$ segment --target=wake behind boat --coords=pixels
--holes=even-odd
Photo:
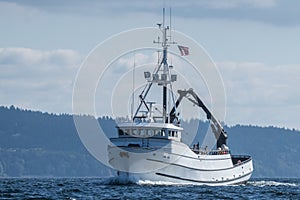
[[[250,179],[253,171],[253,166],[251,157],[247,155],[232,155],[227,145],[227,135],[220,123],[205,105],[193,89],[178,90],[178,98],[174,102],[174,93],[172,87],[173,82],[177,81],[177,75],[171,72],[173,67],[168,64],[168,46],[174,43],[168,41],[168,36],[169,26],[165,27],[164,24],[157,24],[162,33],[162,41],[155,41],[162,45],[162,57],[152,74],[149,72],[144,72],[144,76],[147,82],[147,85],[139,96],[140,101],[135,114],[130,121],[118,123],[118,137],[109,138],[113,145],[108,145],[108,152],[109,162],[113,168],[117,170],[117,176],[134,182],[143,181],[148,181],[169,182],[182,184],[226,185],[244,183]],[[191,147],[182,142],[182,134],[184,130],[181,126],[178,108],[184,98],[200,108],[205,112],[216,141],[215,150],[201,149],[198,144]],[[147,99],[148,92],[156,85],[162,88],[162,105],[161,112],[157,112],[156,102],[148,102]],[[168,104],[173,98],[173,105],[172,109],[167,108]],[[188,54],[188,49],[181,48],[182,54]]]

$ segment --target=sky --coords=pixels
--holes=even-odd
[[[155,27],[157,22],[161,22],[162,7],[172,7],[172,24],[173,28],[191,37],[204,48],[216,64],[223,80],[226,96],[226,114],[225,121],[228,125],[243,124],[249,124],[263,126],[274,126],[300,129],[300,60],[299,54],[300,50],[300,2],[295,0],[286,1],[282,0],[192,0],[186,1],[176,0],[154,1],[139,0],[126,1],[66,0],[0,0],[0,105],[8,106],[13,105],[21,108],[54,113],[72,113],[72,93],[77,74],[82,62],[97,45],[113,35],[130,29],[148,27]]]

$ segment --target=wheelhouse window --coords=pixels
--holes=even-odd
[[[131,133],[130,129],[125,129],[124,134],[126,135],[130,135],[130,131]]]
[[[123,136],[125,134],[123,130],[119,128],[118,131],[119,136]]]
[[[171,137],[178,137],[178,132],[175,130],[169,130],[168,132],[168,136]]]
[[[147,132],[148,137],[149,136],[153,136],[154,134],[154,130],[153,129],[149,129]]]
[[[166,136],[166,130],[162,129],[161,132],[161,136]]]
[[[152,136],[159,137],[173,137],[177,138],[180,137],[180,131],[176,130],[170,130],[166,128],[158,129],[144,128],[140,127],[138,128],[118,128],[118,135],[121,136],[128,136],[128,135],[144,137],[154,137]]]
[[[145,136],[147,131],[148,130],[142,129],[140,131],[140,135],[143,136]]]
[[[133,129],[132,131],[132,135],[138,135],[138,129]]]
[[[118,131],[119,136],[126,136],[130,135],[131,131],[131,129],[126,128],[128,129],[123,129],[119,128]]]
[[[159,130],[155,130],[154,133],[155,136],[161,136],[161,131]]]

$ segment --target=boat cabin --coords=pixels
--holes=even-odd
[[[119,124],[117,128],[118,128],[118,136],[121,137],[128,137],[149,138],[155,138],[170,139],[178,141],[181,141],[181,133],[183,129],[180,127],[176,126],[172,124],[158,123],[126,123],[122,124]]]

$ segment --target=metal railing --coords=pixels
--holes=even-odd
[[[204,155],[224,155],[232,153],[229,151],[231,150],[207,150],[203,149],[191,148],[192,151],[197,154]]]

